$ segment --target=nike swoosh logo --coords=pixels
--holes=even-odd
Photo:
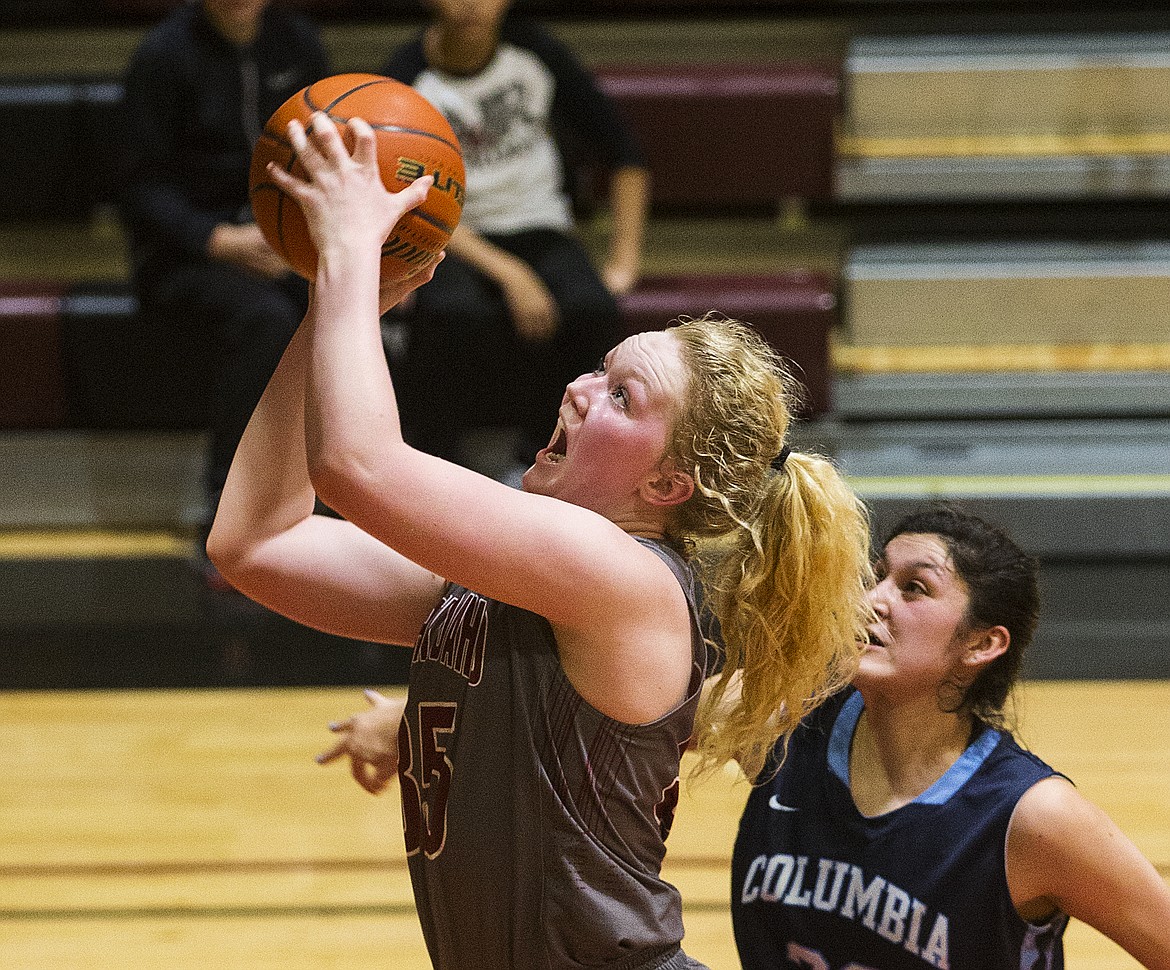
[[[781,803],[775,794],[770,797],[768,804],[770,808],[778,811],[795,812],[799,810],[798,808]]]

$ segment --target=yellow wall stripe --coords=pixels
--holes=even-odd
[[[0,533],[0,560],[48,559],[171,558],[187,556],[194,550],[191,539],[173,532],[158,530],[69,529],[65,530],[16,530]]]
[[[1098,156],[1140,155],[1163,156],[1170,153],[1170,133],[1158,132],[1137,133],[1023,134],[1014,135],[994,134],[935,136],[872,137],[841,134],[837,136],[837,152],[841,157],[865,159],[904,158],[928,158]]]

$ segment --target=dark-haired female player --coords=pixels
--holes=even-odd
[[[1061,937],[1070,917],[1081,919],[1112,939],[1148,968],[1170,970],[1170,890],[1159,874],[1105,814],[1082,797],[1068,780],[1021,747],[1003,727],[1003,709],[1039,615],[1036,566],[999,528],[954,507],[940,504],[910,515],[895,526],[878,563],[878,581],[869,598],[877,616],[852,687],[821,707],[794,733],[781,769],[750,793],[733,853],[732,908],[736,940],[744,970],[919,970],[1050,970],[1064,966]]]

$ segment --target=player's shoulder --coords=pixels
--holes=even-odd
[[[1064,778],[1064,776],[1033,752],[1024,747],[1011,731],[993,727],[988,727],[984,730],[993,736],[995,743],[989,754],[989,766],[1001,775],[1005,772],[1018,779],[1019,783],[1029,786],[1053,776]]]
[[[1033,894],[1050,895],[1049,877],[1054,873],[1075,871],[1079,866],[1083,851],[1095,844],[1108,842],[1113,832],[1113,827],[1104,812],[1081,795],[1067,779],[1059,775],[1052,775],[1037,782],[1021,795],[1011,816],[1006,845],[1009,880],[1014,872],[1016,880],[1028,880]]]
[[[1086,814],[1090,804],[1064,775],[1053,773],[1035,782],[1021,795],[1011,824],[1018,831],[1051,832],[1070,823],[1074,825]]]

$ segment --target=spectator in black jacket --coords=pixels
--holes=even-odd
[[[316,26],[301,14],[283,10],[271,0],[195,0],[180,7],[148,33],[132,57],[126,74],[127,174],[121,211],[130,236],[135,286],[143,310],[158,327],[194,328],[187,342],[205,340],[219,364],[211,390],[211,434],[206,466],[207,524],[211,521],[234,451],[248,419],[307,306],[307,282],[294,275],[263,238],[249,211],[248,178],[252,148],[270,114],[298,90],[330,73],[327,53]]]
[[[463,217],[431,282],[417,291],[417,317],[402,375],[404,420],[414,445],[450,460],[463,461],[459,437],[473,423],[511,424],[521,429],[521,471],[552,434],[547,415],[555,412],[566,384],[595,364],[624,334],[616,297],[632,288],[638,279],[650,178],[631,130],[585,68],[566,46],[537,24],[509,14],[510,0],[429,0],[434,16],[421,34],[393,53],[382,72],[414,86],[445,114],[459,137],[468,173]],[[563,169],[564,138],[570,138],[597,168],[609,170],[612,229],[608,256],[598,273],[577,236]]]

